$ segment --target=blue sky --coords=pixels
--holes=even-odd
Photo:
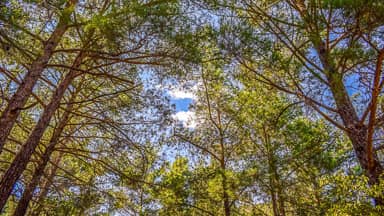
[[[179,83],[178,81],[170,79],[171,80],[162,80],[161,82],[153,72],[149,70],[145,70],[140,73],[139,77],[144,87],[148,89],[154,87],[162,92],[170,98],[170,103],[175,106],[175,112],[176,112],[173,116],[174,119],[179,121],[183,123],[185,127],[194,128],[195,126],[195,112],[188,110],[189,106],[196,98],[197,85],[193,83]]]
[[[174,104],[176,108],[176,112],[184,111],[188,111],[189,106],[192,102],[193,101],[192,98],[171,98],[171,104]]]

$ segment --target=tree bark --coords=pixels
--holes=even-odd
[[[277,171],[276,158],[276,153],[273,145],[271,144],[270,137],[267,132],[267,130],[265,126],[264,125],[263,130],[264,138],[267,155],[268,167],[268,173],[270,192],[272,202],[272,206],[273,210],[275,216],[285,216],[285,210],[283,196],[282,191],[282,187],[280,183],[280,179],[279,175]]]
[[[47,195],[49,191],[49,189],[56,174],[58,167],[59,166],[52,166],[49,172],[46,172],[46,175],[48,175],[45,180],[44,183],[42,183],[40,187],[41,189],[41,191],[38,196],[36,203],[39,205],[33,211],[29,213],[29,215],[34,216],[39,216],[43,208],[43,206],[42,204],[44,199]],[[58,165],[60,163],[63,153],[64,152],[59,152],[59,154],[55,160],[54,163]]]
[[[333,68],[333,67],[328,61],[328,56],[322,44],[318,49],[319,55],[324,68],[325,68],[329,86],[336,104],[338,112],[347,130],[347,135],[351,141],[356,155],[359,162],[369,180],[370,185],[380,184],[380,176],[383,172],[383,168],[379,161],[377,154],[368,146],[368,127],[361,122],[348,95],[347,91],[343,82],[343,75]],[[384,205],[384,199],[377,197],[375,200],[376,205]]]
[[[14,216],[24,216],[28,208],[29,203],[33,196],[33,193],[39,182],[44,173],[46,167],[56,146],[59,142],[60,137],[62,134],[70,118],[70,113],[73,107],[72,101],[74,97],[72,99],[67,106],[65,111],[59,123],[57,128],[56,128],[44,153],[39,164],[35,170],[34,174],[31,181],[25,189],[23,195],[19,201],[14,213]]]
[[[373,152],[369,151],[367,143],[367,126],[356,126],[352,131],[348,133],[348,137],[349,137],[353,145],[354,150],[360,164],[369,180],[369,185],[376,185],[383,181],[382,176],[383,172],[383,168],[379,161],[377,154],[373,150]],[[374,197],[375,205],[384,206],[384,200],[383,195],[379,197]],[[370,161],[369,156],[374,160]]]
[[[286,215],[285,208],[285,204],[283,194],[283,192],[280,184],[279,187],[277,191],[279,204],[280,216],[284,216]]]
[[[2,209],[11,193],[13,186],[21,175],[25,169],[31,157],[39,143],[53,115],[60,105],[60,102],[63,97],[66,90],[69,86],[73,80],[79,73],[76,69],[80,66],[82,61],[85,56],[82,52],[76,58],[73,65],[71,70],[68,73],[55,91],[50,102],[46,107],[44,111],[37,124],[28,138],[26,142],[18,153],[8,169],[4,174],[0,182],[0,209]]]
[[[223,180],[222,178],[223,195],[223,204],[225,215],[225,216],[229,216],[231,215],[230,204],[228,192],[228,186],[226,174],[225,169],[221,171],[223,172],[222,176]]]
[[[343,82],[343,74],[339,71],[337,69],[333,60],[330,55],[330,50],[328,50],[326,45],[319,33],[315,31],[316,27],[311,21],[307,21],[309,33],[317,37],[316,39],[310,39],[315,48],[318,55],[328,82],[329,87],[332,93],[338,112],[347,131],[347,135],[351,141],[359,163],[364,171],[369,180],[369,185],[375,185],[380,183],[380,176],[384,170],[380,163],[376,153],[373,149],[368,136],[368,126],[361,122],[352,103],[347,91]],[[307,14],[308,12],[304,0],[295,0],[298,11],[303,19],[304,20],[309,20]],[[383,197],[375,197],[375,205],[384,205],[384,198]],[[381,70],[381,61],[383,57],[381,53],[379,54],[377,70]]]
[[[270,192],[272,203],[273,215],[275,216],[279,216],[279,213],[278,208],[276,195],[273,189],[271,189]],[[272,184],[271,179],[270,180],[270,184]]]
[[[7,106],[2,113],[0,119],[0,153],[1,153],[8,136],[10,133],[16,121],[16,120],[31,94],[35,85],[53,54],[55,49],[63,36],[67,29],[70,18],[70,13],[64,13],[63,17],[61,17],[59,22],[56,28],[53,32],[50,37],[46,42],[44,46],[42,54],[35,60],[32,63],[28,72],[21,83],[16,92],[12,97],[9,102]],[[73,10],[77,0],[69,1],[65,10]]]

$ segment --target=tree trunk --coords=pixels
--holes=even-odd
[[[342,74],[335,70],[329,61],[327,53],[324,48],[324,44],[321,44],[317,49],[322,63],[327,75],[329,86],[336,104],[338,112],[347,130],[347,135],[351,140],[355,153],[360,164],[369,180],[370,185],[378,184],[380,180],[380,176],[383,172],[383,168],[378,159],[377,154],[368,147],[368,131],[367,126],[360,122],[353,105],[348,95],[347,91],[343,82],[343,78]],[[384,201],[383,198],[375,198],[375,205],[384,205]],[[369,158],[372,158],[371,163]]]
[[[268,166],[269,184],[271,197],[273,210],[274,216],[281,216],[280,211],[281,211],[280,207],[281,202],[280,197],[278,191],[279,186],[278,183],[276,168],[272,148],[268,141],[266,148],[267,146],[268,158]],[[265,140],[270,140],[268,139],[267,139]]]
[[[318,32],[313,32],[313,29],[317,29],[315,25],[309,21],[307,23],[309,27],[308,32],[318,37],[314,40],[312,38],[312,43],[314,46],[319,57],[328,81],[329,87],[331,91],[339,114],[347,131],[347,135],[351,141],[355,152],[359,162],[369,180],[370,185],[378,184],[380,181],[380,176],[383,172],[383,168],[379,161],[376,153],[373,149],[369,147],[368,138],[368,130],[367,126],[360,122],[360,120],[351,101],[347,91],[343,82],[343,74],[338,71],[330,55],[326,45],[322,39]],[[296,0],[295,2],[298,10],[304,20],[311,20],[306,18],[307,10],[304,0]],[[375,198],[376,205],[384,205],[384,198]],[[380,57],[378,60],[381,66]]]
[[[285,204],[284,200],[283,193],[280,186],[279,187],[277,193],[278,195],[279,207],[280,216],[284,216],[286,215],[285,210]]]
[[[69,86],[73,80],[79,73],[76,69],[80,66],[82,61],[85,56],[82,52],[76,58],[72,67],[72,68],[65,77],[64,79],[59,85],[55,91],[50,102],[46,107],[37,124],[28,138],[26,142],[18,153],[8,169],[4,174],[0,182],[0,209],[2,209],[11,193],[13,186],[21,175],[25,169],[31,157],[39,143],[53,115],[60,105],[60,102],[63,97],[66,90]]]
[[[223,180],[222,178],[223,195],[223,206],[224,208],[225,216],[229,216],[231,215],[230,208],[230,204],[228,192],[228,187],[227,178],[225,173],[225,169],[221,171],[223,172],[222,176]]]
[[[22,216],[26,213],[29,203],[33,196],[33,193],[39,182],[50,159],[52,154],[54,151],[55,147],[58,143],[61,135],[70,118],[70,113],[72,109],[73,105],[71,100],[68,105],[59,123],[57,128],[56,128],[44,153],[42,156],[41,161],[37,167],[31,180],[27,187],[26,187],[22,196],[18,203],[18,204],[14,213],[14,216]]]
[[[0,153],[1,153],[8,136],[10,133],[16,121],[16,120],[27,101],[32,92],[35,85],[53,54],[55,49],[68,27],[68,22],[70,19],[70,13],[64,13],[63,17],[61,17],[59,22],[56,28],[50,37],[46,42],[43,49],[42,55],[32,62],[31,66],[19,87],[16,92],[12,97],[9,102],[7,106],[2,113],[0,119]],[[78,2],[74,0],[70,0],[65,10],[70,9],[74,10],[74,5]]]
[[[377,185],[383,180],[381,174],[383,174],[383,168],[379,161],[377,154],[374,152],[370,152],[368,148],[367,141],[367,126],[362,126],[358,127],[356,126],[353,131],[351,131],[348,135],[353,145],[354,150],[360,164],[369,180],[369,185]],[[384,200],[383,196],[379,197],[374,197],[375,205],[384,206]],[[373,160],[371,165],[369,162],[369,157],[370,153]]]
[[[45,180],[44,183],[42,183],[40,187],[41,189],[41,191],[38,196],[36,202],[38,205],[36,208],[36,209],[29,213],[32,216],[37,216],[41,213],[43,206],[42,204],[44,199],[47,195],[50,187],[56,174],[58,167],[59,166],[52,166],[52,167],[49,172],[45,173],[48,175]],[[63,153],[64,152],[59,152],[59,154],[55,160],[54,163],[58,165],[60,163]]]
[[[276,149],[277,147],[271,142],[267,127],[264,124],[263,129],[264,144],[266,149],[268,168],[268,173],[269,187],[270,187],[269,191],[271,196],[273,212],[275,216],[285,216],[285,209],[283,195],[282,184],[281,186],[280,176],[278,172],[276,161],[277,161]]]
[[[378,184],[380,180],[380,176],[383,172],[383,168],[378,159],[376,152],[368,147],[368,130],[367,126],[360,122],[359,118],[350,99],[344,84],[342,74],[335,70],[328,58],[327,52],[325,52],[324,44],[321,44],[318,51],[322,64],[325,69],[331,92],[335,101],[338,112],[347,130],[347,135],[351,141],[356,155],[359,162],[369,180],[370,185]],[[375,198],[376,205],[384,205],[384,201],[383,198]],[[372,157],[372,161],[368,160]]]
[[[272,201],[272,205],[273,213],[274,216],[279,216],[279,214],[277,202],[276,195],[273,188],[272,190],[271,188],[270,193]],[[270,183],[271,184],[272,184],[271,180]]]

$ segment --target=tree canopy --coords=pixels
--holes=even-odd
[[[0,4],[0,215],[7,215],[250,215],[383,215],[384,209],[384,123],[383,89],[384,33],[384,3],[380,0],[108,0],[101,1],[79,0],[2,0]]]

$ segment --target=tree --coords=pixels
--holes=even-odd
[[[18,89],[12,97],[8,103],[6,108],[2,112],[0,119],[0,153],[13,126],[17,118],[21,111],[24,107],[28,99],[32,92],[33,88],[44,70],[53,54],[55,49],[59,43],[70,24],[70,18],[75,7],[78,1],[68,1],[65,6],[65,8],[61,11],[59,20],[56,28],[47,40],[40,39],[42,40],[39,42],[43,42],[43,49],[42,54],[38,55],[32,62],[28,68],[28,72],[24,78]],[[2,41],[5,41],[11,44],[15,44],[2,29],[1,33]],[[21,31],[26,30],[22,27],[19,27]],[[5,20],[7,22],[14,20]],[[0,206],[3,207],[2,203]],[[19,48],[18,46],[14,48]]]
[[[225,42],[229,42],[226,47],[235,57],[241,65],[254,73],[256,79],[303,101],[320,115],[347,134],[354,148],[356,156],[371,185],[379,184],[383,169],[376,152],[378,134],[380,133],[381,112],[377,105],[382,86],[381,78],[383,55],[381,32],[383,5],[378,1],[356,1],[352,4],[347,4],[351,1],[315,1],[294,0],[273,2],[267,1],[261,1],[257,2],[247,1],[234,2],[230,5],[220,1],[211,3],[221,6],[236,13],[239,19],[237,24],[233,22],[228,24],[243,25],[230,33],[230,27],[223,25],[223,31],[230,35]],[[375,197],[377,205],[383,205],[382,197]]]
[[[25,215],[30,201],[31,201],[33,194],[41,178],[54,150],[56,146],[59,142],[60,137],[63,133],[63,132],[69,121],[71,116],[70,115],[73,109],[73,104],[76,94],[75,92],[71,99],[65,108],[65,110],[61,117],[59,122],[52,135],[48,145],[45,150],[42,156],[41,160],[39,164],[35,170],[32,178],[28,185],[25,189],[21,198],[15,210],[14,215],[21,215],[19,216]]]
[[[237,124],[242,125],[242,130],[246,139],[245,144],[242,145],[242,158],[250,163],[250,168],[254,169],[253,184],[252,190],[246,190],[250,197],[259,197],[259,201],[265,205],[255,204],[251,207],[266,214],[281,215],[299,215],[303,214],[320,215],[324,214],[335,201],[326,200],[328,197],[323,195],[327,190],[327,185],[321,183],[323,178],[330,178],[342,169],[346,169],[346,153],[351,151],[345,138],[340,132],[334,130],[332,126],[319,119],[308,119],[304,114],[300,103],[294,102],[289,98],[266,85],[248,78],[248,71],[240,71],[240,79],[244,87],[238,92],[237,99],[238,103],[243,104],[244,109],[236,118]]]
[[[112,84],[119,82],[124,83],[123,88],[111,93],[120,97],[137,86],[133,86],[139,67],[143,70],[151,66],[168,66],[171,59],[174,63],[177,55],[184,51],[174,43],[180,33],[185,33],[178,30],[171,35],[168,30],[174,30],[174,25],[179,20],[167,19],[179,12],[177,2],[151,2],[147,3],[135,2],[127,2],[119,3],[106,1],[98,6],[89,6],[87,1],[79,5],[81,9],[76,10],[75,2],[69,2],[64,10],[62,20],[58,22],[58,36],[51,37],[53,42],[48,41],[49,46],[43,56],[43,60],[36,60],[39,64],[37,70],[31,75],[27,74],[24,82],[20,82],[19,88],[21,93],[16,92],[9,101],[8,107],[3,112],[4,121],[7,125],[4,133],[1,137],[5,142],[21,110],[20,106],[24,106],[32,94],[33,87],[38,87],[36,91],[43,90],[43,86],[35,86],[39,78],[54,86],[49,76],[46,80],[42,73],[45,70],[55,73],[69,70],[53,92],[50,102],[46,105],[42,102],[44,109],[29,136],[7,170],[3,175],[0,185],[2,193],[0,205],[3,208],[14,186],[26,168],[48,128],[52,118],[58,109],[66,93],[77,77],[89,75],[96,77],[104,77],[110,79]],[[11,116],[7,113],[16,105],[19,107],[17,113]],[[114,112],[116,108],[111,105],[104,112],[119,114]],[[29,6],[28,3],[14,6],[10,1],[10,8]],[[8,20],[6,16],[4,20],[13,28],[13,19]],[[4,35],[4,41],[10,43],[16,43]],[[45,8],[45,4],[30,4],[33,6]],[[63,37],[64,33],[70,26],[72,31],[67,31],[67,37]],[[73,59],[73,65],[65,64],[69,59]],[[60,49],[55,49],[61,39],[62,43]],[[14,106],[12,101],[21,101]],[[28,31],[24,28],[20,27],[19,31]],[[40,23],[50,22],[45,20],[39,20]],[[8,69],[4,69],[3,73],[8,73]],[[106,119],[106,123],[110,123],[111,119]],[[28,111],[33,106],[24,108]],[[12,19],[12,10],[9,15]],[[131,15],[136,19],[131,19]],[[41,101],[38,97],[36,100]]]
[[[378,0],[266,0],[256,1],[207,0],[203,1],[175,0],[63,1],[35,1],[1,1],[0,6],[0,204],[1,214],[12,215],[232,215],[380,215],[383,205],[384,184],[382,159],[383,111],[382,107],[383,19],[384,5]],[[189,123],[180,119],[185,112],[188,104]],[[188,92],[168,90],[184,86]]]

